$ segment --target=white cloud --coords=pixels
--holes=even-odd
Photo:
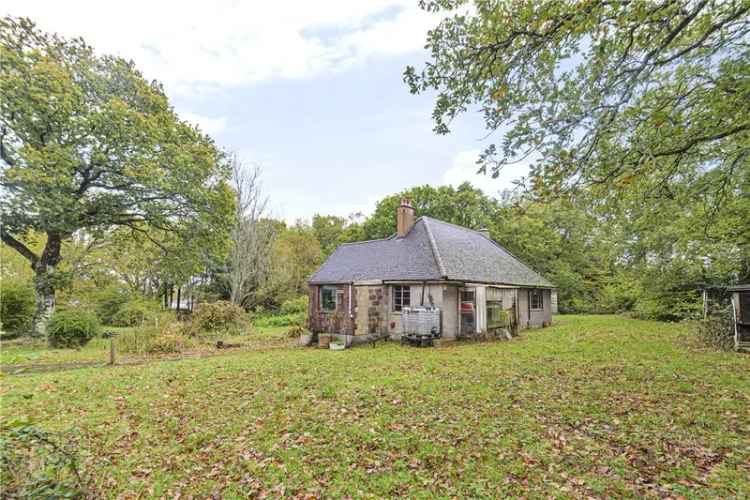
[[[470,150],[457,153],[451,166],[443,175],[443,183],[455,186],[467,181],[479,188],[487,195],[495,195],[502,190],[515,188],[513,181],[528,175],[531,160],[506,166],[499,173],[498,177],[494,178],[489,174],[476,173],[479,167],[476,162],[480,154],[480,150]]]
[[[237,2],[233,0],[168,2],[137,0],[129,2],[99,4],[77,1],[10,0],[4,3],[0,13],[31,17],[43,30],[58,32],[67,37],[81,36],[101,53],[110,53],[133,59],[146,76],[161,80],[172,93],[189,94],[216,87],[238,85],[276,78],[303,78],[356,65],[375,55],[392,55],[418,50],[424,45],[427,30],[437,23],[436,15],[417,9],[415,0],[331,0],[324,2]]]
[[[198,126],[202,132],[211,136],[215,137],[225,129],[226,125],[226,121],[224,117],[213,118],[188,112],[180,112],[179,114],[180,118],[194,125],[198,125]]]

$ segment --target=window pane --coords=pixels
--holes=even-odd
[[[530,294],[530,305],[532,309],[543,309],[543,294],[542,290],[532,290]]]
[[[504,314],[502,305],[502,301],[487,301],[488,321],[488,327],[492,328],[497,327],[504,326]]]
[[[393,285],[393,311],[401,311],[403,307],[408,307],[410,304],[410,286]]]
[[[325,311],[332,311],[336,309],[336,287],[331,287],[325,286],[321,288],[321,309]]]

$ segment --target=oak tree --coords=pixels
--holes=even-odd
[[[94,232],[121,226],[151,237],[151,233],[177,235],[199,248],[221,243],[231,223],[233,200],[227,184],[228,170],[211,138],[177,117],[158,81],[148,82],[129,61],[116,57],[99,55],[81,39],[67,39],[40,31],[30,20],[7,17],[0,21],[0,169],[2,241],[25,257],[34,269],[37,304],[33,331],[42,336],[54,307],[62,243],[77,231]],[[24,236],[31,231],[47,236],[42,251],[37,253],[24,243]]]

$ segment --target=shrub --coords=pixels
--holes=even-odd
[[[142,354],[148,352],[150,344],[154,341],[152,340],[161,334],[160,329],[153,327],[143,327],[130,330],[123,333],[116,338],[117,348],[120,351],[135,354]]]
[[[255,326],[262,327],[284,327],[298,325],[303,325],[305,322],[306,314],[302,313],[297,313],[293,314],[264,316],[258,317],[253,322]]]
[[[58,309],[53,315],[47,328],[50,346],[60,348],[75,348],[83,346],[98,334],[100,329],[100,324],[95,314],[79,309]]]
[[[299,325],[293,325],[288,329],[286,333],[287,337],[292,338],[298,338],[302,335],[308,332],[303,326]]]
[[[718,314],[711,316],[706,319],[697,322],[697,333],[698,337],[702,342],[711,347],[723,350],[734,350],[734,322],[731,305]]]
[[[24,333],[30,329],[31,323],[35,308],[35,297],[33,287],[30,283],[14,280],[3,280],[0,290],[0,321],[2,326],[2,330],[9,333]]]
[[[96,305],[96,314],[103,325],[114,325],[113,320],[122,306],[128,302],[131,298],[129,292],[117,287],[109,287],[100,292],[93,299]]]
[[[111,325],[124,327],[141,325],[146,321],[153,320],[158,314],[158,305],[152,302],[142,299],[133,299],[121,305],[115,314],[111,317]]]
[[[190,328],[190,335],[196,335],[207,332],[210,333],[217,333],[240,334],[246,328],[247,324],[248,316],[244,309],[231,302],[225,301],[219,301],[212,303],[205,303],[198,305],[193,313]]]
[[[117,339],[118,349],[124,352],[135,354],[140,354],[169,353],[180,352],[194,345],[192,341],[187,335],[189,331],[189,324],[178,322],[180,321],[173,321],[161,329],[154,327],[135,328],[121,335]]]
[[[192,340],[184,335],[169,333],[163,333],[153,338],[152,339],[147,348],[147,353],[178,353],[183,351],[192,346],[193,344]]]
[[[291,299],[283,302],[280,307],[279,311],[281,315],[306,314],[308,310],[308,305],[309,299],[307,295],[303,295],[295,299]]]
[[[688,318],[695,318],[700,314],[702,307],[700,299],[696,291],[690,290],[666,290],[664,291],[648,292],[638,299],[635,305],[633,312],[635,317],[646,319],[653,319],[663,321],[677,321]]]

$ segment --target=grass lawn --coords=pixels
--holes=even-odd
[[[512,342],[464,344],[432,349],[406,348],[393,343],[338,352],[298,348],[263,350],[172,362],[2,377],[2,419],[27,416],[47,430],[74,431],[86,473],[101,494],[112,497],[212,495],[232,497],[266,493],[270,495],[365,496],[595,496],[750,497],[750,355],[707,351],[691,346],[686,326],[603,316],[561,316],[551,328],[524,332]]]
[[[44,341],[29,342],[25,339],[4,342],[0,343],[0,367],[13,372],[18,370],[25,371],[70,364],[70,365],[96,363],[105,364],[109,362],[110,340],[103,338],[96,338],[80,349],[48,349]],[[103,330],[117,332],[116,348],[118,363],[136,363],[157,358],[173,358],[210,355],[224,352],[214,348],[217,338],[204,339],[195,343],[195,347],[188,352],[180,355],[135,355],[123,351],[121,338],[135,332],[136,328],[127,328],[107,326]],[[253,334],[220,338],[226,343],[241,344],[240,350],[256,350],[260,348],[280,347],[287,346],[292,343],[285,334],[289,327],[253,327]]]

